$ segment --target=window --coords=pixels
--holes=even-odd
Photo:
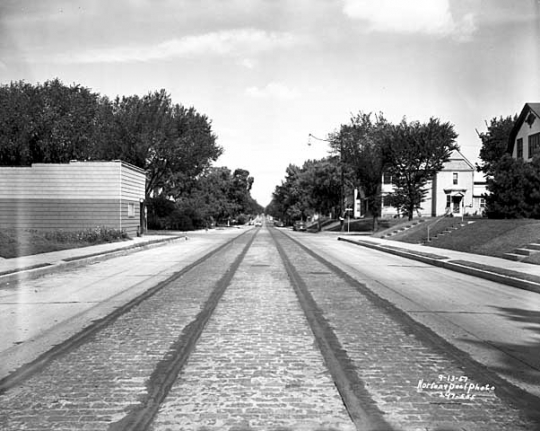
[[[458,183],[458,173],[453,173],[453,185],[457,185]]]
[[[128,217],[130,218],[134,218],[135,216],[135,204],[133,203],[128,203]]]
[[[385,207],[391,207],[391,197],[388,195],[383,195],[382,198],[382,206]]]
[[[484,198],[480,198],[480,207],[481,209],[485,209],[486,205],[486,199]]]
[[[535,133],[537,134],[530,135],[528,138],[528,148],[529,152],[528,154],[528,158],[532,158],[540,147],[540,133]]]
[[[446,197],[446,208],[450,208],[451,204],[451,197],[452,196],[448,195]]]
[[[517,139],[517,157],[518,159],[522,159],[523,157],[523,140],[524,139],[521,138]]]
[[[384,172],[383,177],[383,184],[392,184],[392,178],[390,173],[388,172]]]

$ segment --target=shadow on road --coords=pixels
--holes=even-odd
[[[540,382],[540,311],[516,308],[498,307],[493,307],[499,314],[512,321],[523,323],[523,331],[527,331],[530,336],[530,342],[522,343],[490,343],[505,352],[506,354],[501,353],[498,361],[499,365],[490,367],[502,375],[511,376],[524,382],[530,384],[534,382]],[[517,373],[514,364],[516,359],[530,366],[524,367]],[[480,341],[462,340],[466,343],[479,345],[484,343]]]

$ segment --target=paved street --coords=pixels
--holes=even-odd
[[[501,377],[540,397],[540,294],[508,286],[471,276],[434,267],[430,265],[346,243],[335,241],[335,237],[322,235],[296,235],[295,237],[311,249],[316,250],[354,278],[362,282],[378,295],[396,305],[415,320],[430,328],[445,339],[480,362],[497,371]],[[423,248],[424,252],[429,252],[430,248]],[[516,264],[509,261],[509,267]],[[438,250],[439,255],[444,251]]]
[[[19,280],[0,284],[0,380],[19,367],[31,361],[66,339],[76,334],[95,321],[102,318],[195,262],[233,237],[240,235],[244,231],[236,229],[194,233],[163,246],[119,256],[110,260],[97,256],[89,265],[72,268],[66,271],[57,271],[37,279],[29,279],[27,273],[15,274]],[[57,263],[58,259],[69,259],[120,247],[114,243],[93,247],[91,252],[85,249],[68,250],[43,256],[26,256],[2,267],[13,268],[17,263],[22,267],[45,263]]]
[[[26,308],[10,309],[33,335],[14,344],[9,330],[0,334],[3,344],[12,352],[51,334],[78,321],[67,335],[86,327],[92,329],[54,354],[42,356],[44,362],[30,369],[29,375],[0,387],[0,430],[82,429],[97,430],[317,430],[540,430],[538,411],[537,358],[524,347],[533,342],[537,323],[524,312],[521,319],[511,318],[510,310],[534,311],[539,294],[503,286],[338,241],[334,237],[263,228],[211,237],[215,245],[203,240],[172,244],[135,254],[24,283],[24,299],[32,290],[49,291],[48,307],[53,307],[53,291],[69,302],[76,296],[97,290],[90,309],[99,306],[113,317],[101,316],[102,325],[94,327],[87,312],[74,305],[60,322],[41,332],[36,328],[49,321],[48,312],[25,321]],[[99,283],[100,273],[113,290],[106,296],[107,283]]]

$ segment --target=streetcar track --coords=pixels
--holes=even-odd
[[[173,344],[166,355],[157,365],[147,383],[147,393],[137,406],[131,409],[129,413],[120,420],[109,425],[109,431],[141,431],[146,430],[153,420],[159,410],[160,406],[167,396],[177,377],[187,361],[205,327],[218,305],[220,300],[256,238],[258,231],[255,232],[250,239],[219,281],[195,319],[186,326],[178,338]]]
[[[325,315],[324,302],[318,305],[316,293],[308,284],[309,276],[316,276],[337,276],[352,289],[357,291],[383,313],[387,314],[406,330],[407,334],[413,334],[430,345],[441,349],[466,369],[487,378],[497,386],[498,395],[502,392],[506,402],[519,406],[531,419],[535,420],[534,409],[538,399],[510,385],[489,370],[467,357],[428,328],[414,320],[404,312],[372,291],[365,285],[352,277],[335,265],[290,236],[273,229],[268,229],[300,305],[314,337],[314,344],[321,354],[347,411],[357,430],[393,430],[392,426],[385,420],[385,413],[380,409],[357,370],[353,353],[349,352],[347,341],[340,341],[339,328],[331,326],[335,322]],[[149,429],[194,350],[207,325],[257,237],[259,230],[246,232],[228,241],[107,316],[95,322],[91,326],[40,357],[44,362],[35,364],[33,369],[23,370],[19,377],[11,375],[6,379],[0,381],[0,394],[41,370],[52,360],[85,343],[100,330],[115,322],[118,318],[151,297],[171,283],[241,238],[247,242],[240,242],[228,262],[225,272],[217,274],[200,305],[180,332],[171,332],[174,336],[165,347],[163,355],[150,368],[144,383],[145,389],[125,413],[107,424],[109,431],[140,431]],[[322,265],[320,270],[306,271],[290,257],[296,254],[286,246],[287,242],[295,245]],[[272,266],[264,263],[256,263],[247,266],[262,269]],[[294,382],[287,387],[294,387]]]
[[[392,430],[391,426],[384,420],[382,411],[378,408],[375,402],[354,370],[354,366],[343,347],[307,288],[306,284],[288,257],[283,247],[276,238],[273,229],[269,230],[277,248],[303,311],[315,337],[316,342],[346,408],[358,431],[381,430]]]
[[[233,238],[214,249],[172,275],[166,279],[161,281],[154,286],[125,304],[119,307],[104,317],[94,320],[87,326],[61,343],[54,346],[30,362],[21,366],[8,375],[0,380],[0,395],[22,383],[46,367],[49,363],[81,345],[85,343],[98,332],[112,324],[120,317],[133,309],[149,298],[153,296],[168,285],[203,263],[251,231],[247,231]]]
[[[381,297],[337,266],[309,248],[296,239],[282,232],[277,230],[284,238],[298,246],[302,250],[315,259],[350,286],[364,296],[376,307],[396,321],[403,328],[406,333],[412,334],[420,340],[438,350],[442,351],[471,375],[479,376],[482,380],[492,382],[496,389],[497,396],[509,405],[514,406],[524,413],[533,423],[540,423],[540,412],[537,407],[540,400],[536,396],[531,394],[503,379],[496,373],[484,365],[476,361],[467,353],[462,351],[441,337],[432,330],[421,323],[416,321],[404,311],[397,307],[389,301]],[[300,275],[293,266],[294,271],[301,282],[306,287]],[[327,323],[321,312],[320,320]]]

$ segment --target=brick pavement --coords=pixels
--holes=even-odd
[[[275,248],[267,231],[263,230],[258,236],[228,288],[187,363],[160,410],[151,429],[155,431],[176,430],[265,430],[272,429],[301,431],[306,430],[336,430],[351,431],[355,429],[331,378]]]
[[[111,424],[123,418],[144,399],[148,392],[148,381],[157,366],[169,353],[174,343],[179,340],[184,329],[194,320],[225,270],[242,250],[249,238],[251,234],[238,239],[223,251],[194,270],[185,274],[93,336],[90,340],[48,364],[43,370],[17,387],[0,395],[0,430],[107,430]]]
[[[395,310],[382,300],[373,302],[374,295],[364,294],[360,285],[345,278],[338,278],[331,270],[291,241],[281,237],[290,258],[318,306],[328,325],[333,331],[371,396],[385,415],[385,419],[397,430],[425,431],[446,430],[474,431],[479,430],[535,430],[540,428],[540,423],[534,423],[497,395],[498,388],[493,386],[493,382],[483,380],[477,373],[444,349],[430,342],[406,325]],[[451,391],[439,385],[450,384],[479,384],[474,389],[454,387]],[[467,397],[474,395],[474,399],[460,399],[455,397]]]

